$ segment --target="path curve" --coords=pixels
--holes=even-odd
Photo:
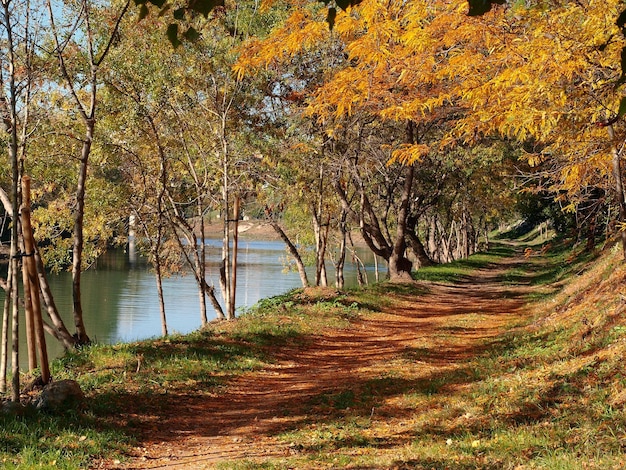
[[[171,400],[163,415],[152,417],[152,425],[144,428],[141,443],[125,463],[100,461],[99,468],[116,469],[212,469],[215,464],[243,459],[260,459],[290,455],[295,449],[275,437],[277,433],[305,426],[310,419],[311,407],[303,406],[318,397],[345,389],[346,384],[356,388],[383,375],[390,361],[408,357],[414,358],[403,380],[430,380],[461,368],[464,362],[481,353],[488,344],[525,314],[523,297],[528,288],[503,285],[499,279],[503,272],[524,259],[512,258],[494,268],[479,270],[469,279],[454,285],[431,283],[427,285],[428,293],[416,296],[394,294],[393,305],[383,311],[358,320],[348,329],[324,332],[305,346],[282,348],[271,366],[236,377],[216,395],[200,390],[194,395]],[[372,409],[372,413],[382,413],[401,428],[402,418],[392,405],[391,396],[386,409]]]

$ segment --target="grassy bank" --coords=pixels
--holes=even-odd
[[[595,260],[566,246],[556,244],[544,250],[539,245],[498,274],[500,285],[527,286],[522,297],[533,305],[523,325],[518,322],[507,333],[485,341],[475,354],[455,359],[455,365],[424,380],[416,374],[441,352],[442,344],[464,327],[469,330],[479,313],[453,318],[431,341],[406,350],[386,363],[377,377],[321,393],[302,403],[307,420],[271,437],[289,453],[276,457],[230,460],[219,465],[223,468],[394,468],[463,469],[544,468],[548,469],[621,468],[626,458],[626,374],[622,359],[626,353],[626,271],[616,249]],[[432,286],[471,283],[477,270],[495,269],[521,248],[500,243],[489,252],[451,265],[419,270],[420,282],[412,286],[383,284],[344,294],[330,289],[308,289],[262,301],[236,322],[212,324],[208,329],[190,335],[111,346],[92,346],[54,362],[53,377],[77,379],[88,397],[85,410],[54,417],[28,411],[23,417],[0,417],[0,464],[5,468],[86,468],[98,458],[112,464],[137,445],[137,430],[144,429],[180,397],[200,394],[219,397],[233,378],[273,365],[284,350],[297,351],[324,337],[325,331],[350,330],[399,303],[430,292]]]

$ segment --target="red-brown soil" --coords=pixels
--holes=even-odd
[[[461,368],[463,363],[484,351],[490,342],[525,314],[523,295],[529,288],[505,286],[497,278],[507,266],[500,266],[495,269],[480,271],[470,279],[456,285],[428,284],[428,293],[418,296],[393,293],[391,307],[357,320],[347,329],[321,332],[306,345],[282,347],[276,351],[277,362],[266,368],[239,376],[220,389],[219,393],[201,390],[186,396],[169,396],[160,416],[137,416],[141,423],[139,444],[126,462],[99,461],[99,468],[140,469],[206,469],[222,463],[239,459],[254,459],[288,455],[295,450],[275,437],[280,431],[292,430],[311,422],[311,413],[324,413],[323,409],[314,410],[304,405],[322,394],[345,389],[348,383],[354,388],[383,374],[396,359],[419,350],[419,355],[403,373],[401,380],[428,380]],[[385,417],[394,428],[394,436],[402,436],[408,432],[405,414],[390,401],[371,412]]]

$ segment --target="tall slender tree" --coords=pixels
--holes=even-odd
[[[105,40],[97,36],[97,31],[94,25],[94,17],[104,12],[98,11],[99,6],[88,0],[83,0],[79,3],[71,24],[66,28],[61,28],[58,19],[59,11],[58,6],[47,0],[50,29],[54,46],[53,53],[58,62],[60,76],[72,99],[75,112],[79,115],[84,127],[79,154],[77,158],[79,167],[76,181],[72,252],[72,282],[73,314],[76,338],[79,344],[84,344],[90,341],[83,318],[81,294],[81,275],[83,268],[85,198],[86,194],[89,162],[95,133],[98,90],[100,86],[100,69],[117,37],[120,24],[130,5],[130,1],[126,1],[112,16],[112,27],[103,35]],[[81,55],[70,57],[77,47],[82,48],[84,63],[77,67],[73,64],[69,65],[69,60],[80,60]],[[82,90],[82,74],[84,74],[86,87]]]

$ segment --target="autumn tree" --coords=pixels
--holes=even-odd
[[[204,223],[205,212],[210,208],[216,175],[216,170],[197,153],[195,145],[191,151],[185,132],[190,122],[195,121],[194,110],[182,96],[181,85],[182,75],[190,70],[192,53],[188,50],[173,50],[161,36],[162,22],[154,18],[147,18],[138,25],[132,20],[127,22],[123,28],[120,46],[112,51],[111,64],[106,76],[107,89],[105,105],[112,119],[107,121],[106,138],[110,154],[121,152],[127,155],[127,160],[122,166],[131,197],[129,211],[146,238],[140,245],[147,243],[149,256],[155,270],[164,335],[166,333],[165,308],[162,295],[161,278],[173,270],[183,269],[175,260],[179,257],[189,267],[198,285],[201,325],[207,324],[207,297],[220,318],[224,317],[213,287],[207,281],[206,253]],[[136,48],[140,60],[128,60],[125,48]],[[159,40],[163,41],[163,48],[153,48],[153,42]],[[205,143],[207,151],[215,147],[209,138]]]
[[[254,80],[239,84],[232,77],[233,45],[245,34],[268,27],[259,20],[252,5],[229,6],[215,13],[206,21],[196,25],[201,35],[194,41],[181,44],[175,49],[163,42],[163,48],[152,48],[155,41],[165,41],[161,34],[164,24],[162,19],[149,16],[137,24],[130,21],[122,29],[120,46],[114,48],[107,78],[107,101],[116,117],[108,122],[107,136],[111,152],[118,150],[128,154],[130,163],[122,166],[128,173],[129,183],[139,178],[139,186],[146,190],[133,195],[135,215],[145,222],[153,241],[162,240],[159,245],[178,246],[178,253],[183,256],[198,284],[202,326],[208,322],[206,299],[210,301],[219,318],[233,318],[235,314],[235,248],[231,242],[236,236],[237,206],[254,192],[254,178],[250,177],[258,160],[258,144],[262,139],[256,136],[257,110],[248,104],[256,89]],[[222,268],[219,273],[224,307],[220,304],[215,289],[207,280],[206,218],[211,212],[217,212],[223,225]],[[160,250],[156,245],[151,248],[153,262],[157,263]],[[125,53],[128,48],[137,49],[137,55],[131,61]]]
[[[86,193],[89,163],[95,134],[97,101],[100,84],[100,69],[117,37],[119,25],[130,5],[128,1],[116,8],[109,9],[86,0],[75,6],[77,10],[61,8],[48,0],[46,4],[48,12],[52,46],[51,55],[57,59],[59,83],[66,88],[75,113],[82,123],[82,136],[76,139],[79,143],[76,156],[78,167],[75,191],[75,205],[72,209],[73,225],[72,229],[73,241],[72,247],[73,313],[77,342],[81,344],[88,343],[89,339],[83,319],[80,285],[81,274],[84,267],[83,253],[85,241],[84,225]]]
[[[620,107],[622,96],[619,70],[615,67],[625,43],[614,21],[623,7],[619,1],[606,2],[586,1],[582,2],[557,2],[545,8],[532,4],[520,4],[508,9],[499,8],[473,21],[488,32],[450,53],[447,75],[458,75],[460,84],[458,96],[473,110],[458,124],[459,135],[470,136],[500,135],[521,141],[528,163],[539,168],[544,182],[543,189],[549,189],[562,200],[564,209],[572,212],[588,204],[588,198],[605,191],[614,202],[619,221],[623,221],[625,212],[620,149],[625,137]],[[453,24],[467,31],[469,26],[459,21]],[[480,58],[480,74],[473,65]]]
[[[388,151],[388,159],[404,164],[403,188],[398,195],[394,224],[383,227],[367,198],[362,208],[360,225],[370,247],[378,254],[388,260],[391,278],[406,278],[412,266],[406,256],[407,244],[407,220],[409,215],[410,195],[413,189],[416,162],[429,151],[429,144],[436,133],[457,110],[453,104],[441,99],[449,86],[448,82],[435,79],[436,59],[433,54],[434,40],[414,25],[430,21],[435,14],[432,2],[425,3],[384,5],[374,1],[365,1],[347,13],[337,15],[332,33],[327,32],[325,21],[308,8],[296,10],[283,27],[275,32],[268,40],[250,43],[237,69],[242,75],[248,69],[284,60],[319,42],[329,34],[333,34],[344,44],[343,52],[347,59],[327,76],[324,82],[310,92],[309,111],[331,136],[343,125],[345,118],[358,114],[365,115],[382,122],[403,123],[402,144],[381,143]],[[393,226],[393,240],[385,239],[384,234]]]
[[[237,226],[241,213],[240,208],[247,197],[255,192],[255,168],[258,162],[259,148],[263,139],[259,135],[259,115],[263,112],[259,103],[259,87],[265,84],[261,77],[251,77],[245,81],[237,81],[231,67],[237,57],[236,45],[251,35],[263,35],[281,13],[280,9],[271,10],[267,16],[261,17],[254,3],[239,2],[226,4],[224,9],[208,22],[202,25],[201,36],[185,49],[186,62],[193,65],[195,72],[180,74],[174,110],[179,113],[180,133],[184,151],[193,156],[210,176],[204,179],[205,190],[219,211],[223,228],[220,285],[225,306],[224,313],[229,320],[235,317]],[[197,211],[196,219],[202,225],[204,211]]]

